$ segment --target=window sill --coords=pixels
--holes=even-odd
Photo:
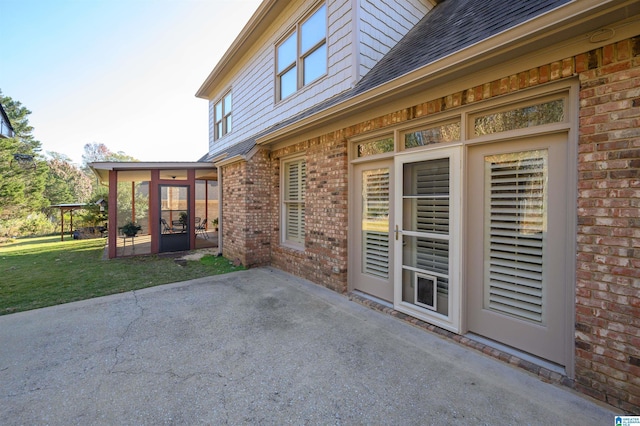
[[[285,242],[281,242],[280,246],[283,248],[292,250],[300,252],[304,252],[306,247],[302,244],[292,242],[284,241]]]

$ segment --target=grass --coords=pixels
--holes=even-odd
[[[144,256],[106,260],[102,259],[105,243],[104,239],[75,240],[61,241],[59,236],[44,237],[21,239],[14,242],[0,244],[0,315],[7,314],[149,287],[158,285],[231,272],[243,269],[235,266],[225,258],[208,255],[197,261],[187,261],[185,266],[178,265],[172,258],[155,256]]]

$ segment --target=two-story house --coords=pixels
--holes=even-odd
[[[636,0],[402,0],[265,0],[196,93],[209,101],[209,153],[200,160],[217,165],[222,253],[248,266],[271,265],[417,323],[553,381],[560,382],[629,412],[640,412],[640,126],[640,3]]]

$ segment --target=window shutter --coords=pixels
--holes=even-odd
[[[447,158],[442,160],[434,160],[424,164],[416,172],[417,195],[421,197],[417,199],[417,218],[416,231],[443,234],[448,234],[449,230],[449,163]]]
[[[419,197],[416,201],[416,231],[428,233],[448,235],[449,231],[449,188],[450,184],[449,157],[444,159],[432,160],[424,163],[417,169],[416,184]],[[449,254],[449,245],[448,240],[424,237],[416,239],[416,266],[421,269],[440,274],[437,291],[442,294],[448,294]]]
[[[547,206],[546,193],[547,171],[547,160],[546,151],[532,151],[532,152],[509,154],[487,157],[485,165],[486,175],[489,181],[487,186],[485,204],[487,211],[485,222],[486,247],[485,252],[485,262],[489,267],[485,275],[485,302],[490,309],[531,321],[543,322],[543,298],[544,282],[543,267],[544,259]]]
[[[306,189],[306,163],[302,160],[297,161],[285,164],[285,192],[284,196],[285,212],[285,239],[293,242],[304,243],[305,227],[305,204],[304,204]]]
[[[389,224],[388,220],[389,208],[389,169],[368,170],[363,172],[363,244],[364,249],[363,258],[363,272],[385,279],[389,277]]]

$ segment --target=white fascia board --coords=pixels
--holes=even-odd
[[[240,60],[245,53],[263,33],[266,28],[273,22],[273,16],[277,16],[288,4],[288,0],[264,0],[223,55],[196,93],[196,97],[204,99],[209,99],[212,91],[219,79],[224,77]]]
[[[220,167],[224,166],[241,161],[246,161],[246,158],[242,155],[237,155],[228,158],[224,158],[220,161],[215,163],[215,167]]]
[[[93,162],[88,164],[90,168],[100,170],[130,170],[153,169],[179,169],[183,168],[198,169],[213,169],[216,167],[210,162]]]

